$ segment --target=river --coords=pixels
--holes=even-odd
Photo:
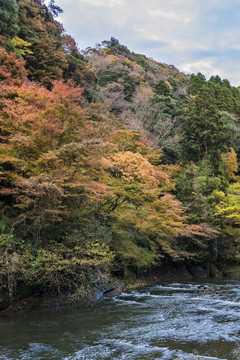
[[[133,359],[140,360],[163,359],[167,360],[178,359],[221,359],[233,360],[240,359],[240,280],[235,280],[202,283],[196,282],[181,282],[163,283],[122,294],[114,298],[108,298],[97,304],[84,307],[72,307],[14,313],[6,313],[0,316],[0,360],[90,360],[129,360]]]

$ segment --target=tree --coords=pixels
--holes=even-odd
[[[54,17],[57,17],[60,13],[64,12],[63,11],[60,7],[55,4],[55,0],[50,0],[48,7],[49,10]]]
[[[235,179],[235,174],[236,174],[238,170],[237,155],[233,149],[232,147],[230,150],[230,151],[221,155],[222,164],[224,177],[229,180],[231,180]]]
[[[15,50],[18,55],[24,56],[26,54],[32,54],[32,51],[30,50],[31,44],[26,41],[25,41],[17,36],[16,36],[12,39],[12,43],[14,46]]]
[[[29,42],[31,44],[40,39],[41,35],[46,31],[45,24],[45,18],[47,14],[47,8],[41,0],[18,0],[19,12],[19,24],[20,30],[19,28],[18,36],[25,41]]]
[[[22,59],[17,59],[15,53],[8,54],[6,50],[4,48],[0,48],[0,76],[1,84],[8,85],[20,85],[25,77],[27,76],[27,72],[24,66],[25,64],[24,60]]]
[[[222,239],[219,245],[220,247],[220,257],[222,261],[226,261],[226,259],[239,262],[240,258],[240,182],[235,183],[230,185],[227,191],[227,195],[216,205],[215,210],[216,210],[215,215],[216,220],[220,224],[222,232]]]
[[[198,93],[206,83],[206,79],[204,75],[199,72],[197,75],[193,74],[191,75],[188,86],[188,93],[194,95],[198,94]]]
[[[155,90],[158,95],[160,95],[169,96],[171,93],[171,85],[166,83],[163,79],[159,80],[155,87]]]
[[[220,154],[229,150],[232,142],[232,134],[226,130],[224,122],[217,108],[213,91],[210,87],[205,86],[199,95],[197,95],[195,100],[189,108],[189,113],[184,119],[183,128],[183,138],[181,142],[182,143],[183,157],[188,160],[192,160],[197,162],[203,159],[209,159],[216,169],[220,158]]]
[[[46,32],[41,38],[33,44],[31,49],[33,53],[26,56],[26,66],[28,70],[30,79],[39,82],[49,89],[51,89],[53,85],[53,81],[56,80],[61,79],[63,74],[63,70],[67,67],[67,62],[62,48],[60,43],[54,42]]]
[[[0,34],[8,38],[12,38],[17,34],[19,30],[18,21],[18,6],[16,0],[0,0]]]
[[[74,81],[76,85],[79,85],[84,88],[84,94],[90,102],[94,99],[94,90],[96,86],[97,80],[95,71],[86,58],[80,53],[76,43],[74,39],[69,35],[64,34],[61,38],[62,44],[63,49],[65,54],[67,63],[67,67],[63,71],[63,77],[66,81],[70,79]]]
[[[126,267],[138,269],[149,267],[152,264],[161,262],[161,259],[170,259],[173,261],[181,261],[182,258],[190,258],[199,256],[198,252],[190,252],[183,250],[184,245],[179,246],[177,236],[184,236],[191,244],[195,242],[197,237],[200,243],[205,241],[213,235],[214,231],[207,224],[193,225],[189,226],[181,203],[168,193],[174,187],[166,172],[158,162],[158,165],[153,165],[148,159],[153,159],[154,155],[150,149],[148,154],[133,153],[130,151],[119,152],[103,159],[103,166],[110,175],[108,183],[111,187],[112,195],[103,202],[102,210],[106,214],[114,216],[115,220],[113,224],[114,234],[113,248],[119,261],[123,263]]]

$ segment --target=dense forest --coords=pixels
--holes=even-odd
[[[90,287],[92,277],[111,276],[126,279],[152,268],[175,263],[203,263],[209,267],[221,269],[230,264],[237,264],[240,260],[240,179],[238,173],[238,164],[240,153],[240,92],[225,79],[213,75],[208,81],[201,73],[186,75],[174,67],[132,52],[113,37],[81,52],[73,39],[56,19],[62,10],[51,0],[47,7],[42,0],[0,0],[0,242],[0,300],[7,299],[11,301],[24,293],[55,291],[83,292]]]

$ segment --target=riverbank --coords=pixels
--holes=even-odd
[[[95,303],[101,300],[106,296],[114,296],[120,294],[127,284],[117,279],[108,278],[103,280],[93,281],[92,286],[87,290],[81,290],[81,288],[74,292],[56,293],[49,292],[42,294],[34,294],[19,300],[15,301],[11,304],[4,302],[0,305],[0,313],[16,312],[18,311],[40,309],[52,307],[82,305],[82,306]]]
[[[166,282],[183,281],[206,280],[210,278],[222,278],[226,277],[231,278],[240,278],[240,266],[231,266],[227,267],[221,272],[216,268],[212,266],[210,268],[205,264],[175,264],[162,267],[156,267],[135,277],[130,281],[110,278],[110,277],[98,279],[92,279],[92,283],[88,290],[83,291],[80,289],[73,293],[69,292],[63,293],[54,293],[34,294],[15,301],[11,304],[4,302],[0,303],[0,313],[4,313],[47,308],[51,307],[70,306],[78,305],[83,306],[96,303],[102,300],[106,297],[110,297],[120,295],[122,291],[129,291],[140,288],[144,286]]]

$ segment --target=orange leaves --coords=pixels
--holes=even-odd
[[[73,81],[71,81],[69,80],[67,84],[60,81],[55,81],[54,84],[53,88],[51,92],[51,93],[56,95],[62,100],[66,100],[71,103],[79,103],[81,100],[81,96],[83,93],[84,89],[79,86],[75,86]]]
[[[91,182],[85,183],[73,182],[71,183],[65,183],[63,186],[64,188],[72,190],[74,189],[78,189],[84,191],[84,195],[91,199],[95,201],[99,201],[104,197],[109,196],[113,196],[112,188],[109,186],[103,183],[97,182]],[[67,198],[69,195],[70,197],[74,196],[74,193],[69,191],[69,193],[66,193]]]
[[[18,218],[17,222],[21,222],[25,219],[31,220],[34,231],[39,232],[40,234],[41,229],[47,226],[49,222],[61,221],[61,215],[66,214],[66,209],[60,204],[64,195],[64,192],[55,179],[47,176],[39,176],[28,179],[19,177],[14,183],[15,188],[13,189],[16,201],[14,207],[21,209],[21,213]]]
[[[57,106],[64,105],[68,108],[79,105],[81,101],[81,97],[83,89],[79,87],[74,87],[72,83],[65,84],[59,81],[55,81],[52,91],[50,91],[33,83],[25,82],[20,88],[12,86],[5,87],[5,103],[9,107],[8,111],[10,111],[13,105],[20,107],[17,111],[21,110],[20,114],[25,114],[34,112],[47,110],[49,114],[49,112],[56,109]],[[79,106],[78,108],[79,112],[81,109]]]
[[[71,138],[70,142],[75,138],[79,140],[81,136],[80,129],[87,117],[86,113],[79,105],[81,97],[82,91],[79,87],[70,87],[69,85],[56,82],[52,92],[45,89],[29,83],[23,84],[21,88],[7,87],[5,89],[6,94],[2,101],[4,112],[2,113],[1,124],[2,133],[6,135],[6,139],[15,146],[15,151],[18,153],[22,146],[25,150],[23,156],[33,157],[35,159],[42,153],[47,151],[56,149]],[[27,149],[31,149],[30,153]]]
[[[22,82],[25,77],[26,77],[27,73],[26,69],[24,67],[25,62],[21,59],[16,59],[16,54],[14,53],[8,54],[6,50],[4,48],[0,48],[0,78],[1,84],[8,85],[15,85],[19,86]]]
[[[2,87],[2,107],[0,113],[1,154],[0,159],[0,167],[2,194],[6,197],[13,194],[15,205],[23,211],[28,211],[31,206],[38,212],[37,207],[41,208],[43,203],[46,210],[51,210],[51,214],[58,210],[59,204],[63,199],[63,184],[65,180],[78,182],[78,178],[74,175],[76,171],[74,160],[70,162],[70,169],[66,167],[62,168],[63,162],[60,149],[66,144],[76,141],[80,142],[82,137],[81,133],[87,118],[86,112],[80,105],[82,89],[58,82],[54,84],[53,92],[35,84],[27,82],[20,87],[12,86]],[[59,179],[58,186],[62,193],[57,193],[55,186],[48,177],[44,180],[37,180],[39,176],[48,174]]]
[[[212,239],[216,238],[220,233],[220,232],[212,228],[206,223],[201,223],[203,224],[197,225],[194,224],[188,225],[179,233],[183,236],[185,236],[193,238],[197,241],[198,237]],[[198,242],[201,246],[201,242],[199,239]]]
[[[206,224],[194,225],[188,225],[188,218],[184,214],[184,209],[182,203],[174,198],[171,194],[165,192],[174,188],[167,174],[174,177],[177,170],[172,167],[164,166],[160,165],[158,160],[158,165],[151,164],[148,159],[139,153],[133,153],[129,151],[119,152],[102,160],[103,166],[110,174],[109,180],[112,181],[112,191],[116,194],[113,198],[108,200],[108,206],[107,211],[113,212],[116,218],[117,226],[127,233],[131,229],[147,239],[148,247],[152,249],[154,255],[152,261],[157,256],[166,255],[175,261],[188,258],[196,257],[197,253],[188,248],[186,244],[190,241],[200,247],[209,241],[205,239],[214,239],[219,233]],[[146,157],[151,157],[151,153]],[[114,183],[112,177],[116,179]],[[181,241],[177,240],[180,236]]]
[[[157,185],[158,181],[157,176],[160,177],[160,173],[156,172],[153,166],[149,163],[147,159],[143,157],[140,153],[133,153],[129,151],[124,152],[120,152],[113,156],[112,156],[111,160],[106,161],[102,163],[107,167],[110,168],[114,176],[122,178],[125,181],[131,183],[136,181],[151,185]]]
[[[1,123],[0,166],[1,194],[5,203],[5,208],[10,207],[14,213],[16,227],[28,242],[38,243],[63,241],[64,237],[71,227],[78,230],[80,234],[87,233],[86,237],[95,236],[104,242],[104,236],[101,229],[107,229],[111,234],[110,241],[115,242],[116,252],[123,258],[135,259],[139,266],[147,266],[166,255],[175,260],[178,252],[175,238],[180,234],[184,236],[202,236],[206,232],[201,228],[188,227],[181,203],[167,192],[173,189],[170,178],[174,178],[178,170],[175,166],[161,165],[161,151],[151,149],[138,131],[122,130],[122,125],[104,108],[104,104],[93,103],[83,109],[85,103],[82,98],[83,89],[77,86],[73,86],[73,82],[64,83],[55,81],[51,91],[36,84],[25,82],[21,86],[5,85],[0,89],[1,101],[0,119]],[[96,225],[101,231],[95,230]]]
[[[171,190],[173,186],[166,172],[162,168],[162,166],[155,166],[150,163],[146,157],[139,153],[133,153],[129,151],[119,152],[111,157],[102,159],[102,163],[104,168],[109,170],[114,177],[122,179],[125,182],[135,184],[133,183],[137,183],[147,186],[147,192],[152,189],[160,193]],[[152,188],[148,188],[149,185]]]
[[[15,182],[16,189],[17,187],[21,193],[27,196],[29,196],[33,198],[42,196],[47,193],[51,194],[55,193],[56,197],[62,197],[64,194],[63,190],[56,184],[52,178],[45,176],[34,177],[36,178],[27,179],[19,177]]]
[[[144,215],[140,220],[138,225],[141,230],[158,238],[160,242],[164,238],[169,238],[173,236],[177,236],[181,229],[185,228],[187,226],[182,222],[186,220],[182,215],[183,210],[182,205],[179,201],[175,200],[172,195],[168,194],[164,194],[160,199],[156,199],[151,203],[146,206],[147,211]]]

